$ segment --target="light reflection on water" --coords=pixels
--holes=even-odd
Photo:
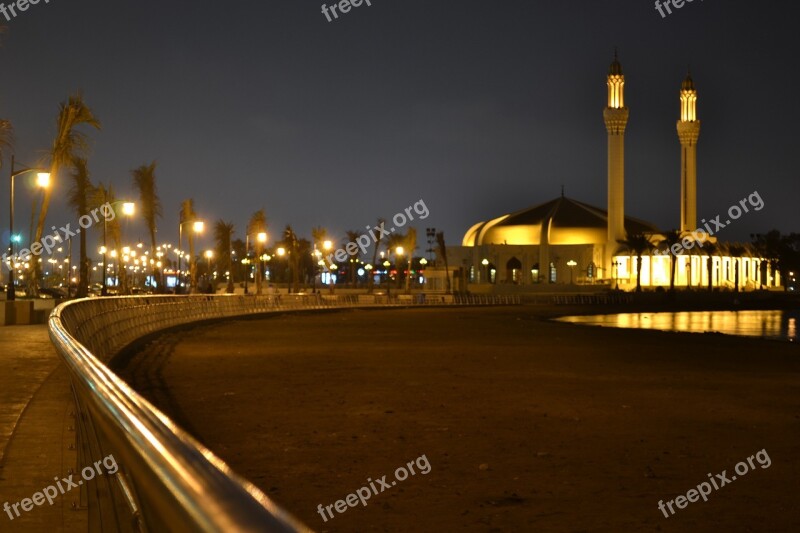
[[[579,324],[612,327],[700,333],[715,332],[732,335],[760,337],[768,339],[787,340],[791,342],[797,341],[797,327],[800,320],[800,311],[748,311],[702,311],[680,312],[632,313],[602,315],[562,317],[557,320]]]

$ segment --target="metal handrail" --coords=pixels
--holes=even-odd
[[[334,298],[314,294],[302,296],[140,296],[77,300],[57,306],[49,318],[50,338],[68,368],[77,405],[78,434],[83,437],[78,448],[80,465],[85,466],[112,454],[119,468],[118,476],[107,483],[105,490],[87,491],[87,483],[81,487],[91,509],[94,505],[100,510],[90,514],[90,531],[188,531],[221,532],[269,531],[282,532],[310,530],[283,511],[254,485],[238,476],[220,459],[194,439],[113,373],[105,363],[127,346],[146,335],[175,326],[206,320],[292,310],[432,305],[497,305],[520,304],[519,298],[506,296],[458,296],[445,298],[383,299],[367,305],[354,295],[338,295]]]
[[[155,407],[125,384],[76,338],[71,335],[69,326],[83,325],[76,319],[89,313],[91,317],[104,316],[108,321],[114,313],[108,310],[116,304],[125,316],[132,309],[142,312],[142,304],[131,299],[92,299],[67,303],[55,309],[49,320],[50,337],[67,366],[78,403],[79,422],[91,425],[93,438],[89,438],[88,450],[80,460],[85,465],[112,454],[119,468],[121,483],[113,483],[105,501],[95,500],[88,503],[116,509],[128,509],[128,517],[119,513],[102,515],[89,529],[107,531],[202,531],[206,532],[257,531],[293,532],[310,530],[283,511],[254,485],[239,477],[220,459],[185,432]],[[150,305],[167,306],[177,311],[173,297],[149,297]],[[251,314],[256,307],[254,301],[240,304],[240,314]],[[203,306],[203,300],[183,298],[185,302],[177,307]],[[218,305],[217,314],[228,315],[233,309],[228,305]],[[89,344],[103,345],[93,331],[87,339]],[[179,316],[172,322],[183,323],[185,316]],[[206,310],[201,310],[205,318],[213,318]],[[113,321],[106,324],[113,330],[117,325]],[[114,353],[106,352],[103,356],[110,357]],[[166,321],[161,327],[173,325]]]

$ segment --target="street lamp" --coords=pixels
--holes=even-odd
[[[369,263],[364,266],[365,272],[366,270],[368,280],[370,280],[372,275],[373,266]],[[373,283],[371,280],[370,283]]]
[[[120,200],[109,203],[108,200],[108,191],[103,187],[104,200],[104,204],[108,204],[113,208],[114,205],[122,204],[122,211],[124,215],[131,216],[134,211],[134,204],[130,202]],[[101,296],[108,296],[107,281],[107,252],[103,252],[103,271]],[[103,250],[107,250],[107,227],[108,217],[104,216],[103,219]],[[128,204],[128,209],[124,206]]]
[[[267,241],[267,233],[262,231],[256,234],[256,240],[257,244],[256,255],[257,260],[256,267],[256,295],[262,295],[263,262],[262,257],[262,250],[263,246]]]
[[[25,167],[15,171],[15,158],[12,154],[11,162],[10,179],[10,252],[9,254],[12,259],[11,267],[9,270],[9,283],[7,289],[7,301],[14,301],[16,296],[15,287],[14,248],[14,241],[19,242],[19,237],[14,235],[14,185],[15,177],[30,172],[37,172],[36,183],[39,188],[47,188],[50,183],[50,174],[43,169],[37,168],[29,168]]]
[[[570,284],[574,283],[573,282],[573,271],[574,267],[578,264],[573,260],[569,260],[566,264],[570,267]]]
[[[391,264],[389,260],[387,259],[382,262],[384,269],[384,279],[386,283],[387,292],[387,296],[391,295],[390,294],[390,287],[389,268]]]
[[[488,259],[484,258],[481,262],[481,263],[484,267],[486,281],[489,282],[488,267],[489,263]]]
[[[204,222],[199,220],[179,220],[179,243],[178,247],[179,249],[178,255],[177,282],[176,295],[182,287],[182,273],[181,269],[182,267],[181,263],[184,253],[182,249],[182,228],[184,224],[192,222],[192,228],[195,233],[202,233],[204,230]],[[193,258],[189,257],[190,274],[192,270],[192,264]]]

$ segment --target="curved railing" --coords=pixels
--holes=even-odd
[[[259,489],[236,474],[223,462],[122,381],[105,365],[117,354],[136,340],[158,331],[194,322],[278,311],[398,305],[491,305],[520,303],[516,297],[468,297],[438,296],[433,298],[321,295],[301,296],[157,296],[86,299],[65,303],[54,310],[49,320],[50,337],[69,370],[77,408],[78,458],[80,466],[91,465],[111,455],[120,469],[113,475],[98,478],[81,486],[81,504],[89,508],[90,531],[197,531],[220,532],[271,531],[309,531],[279,508]]]
[[[86,466],[111,454],[119,468],[113,476],[101,477],[83,485],[81,502],[89,508],[90,531],[184,531],[309,531],[280,509],[255,486],[239,477],[224,463],[128,386],[104,365],[109,359],[136,339],[162,329],[197,321],[289,309],[310,309],[326,307],[320,300],[279,304],[273,297],[182,297],[166,296],[90,299],[67,303],[55,309],[49,320],[50,337],[69,369],[76,402],[79,437],[79,466]]]

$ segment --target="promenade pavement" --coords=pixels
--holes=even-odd
[[[0,507],[8,502],[10,507],[55,482],[54,478],[68,477],[68,470],[76,467],[74,406],[66,370],[60,362],[44,325],[0,327]],[[79,505],[79,491],[57,497],[52,505],[35,506],[26,513],[18,506],[20,517],[0,509],[0,531],[41,532],[53,533],[60,532],[86,531],[87,514]]]

